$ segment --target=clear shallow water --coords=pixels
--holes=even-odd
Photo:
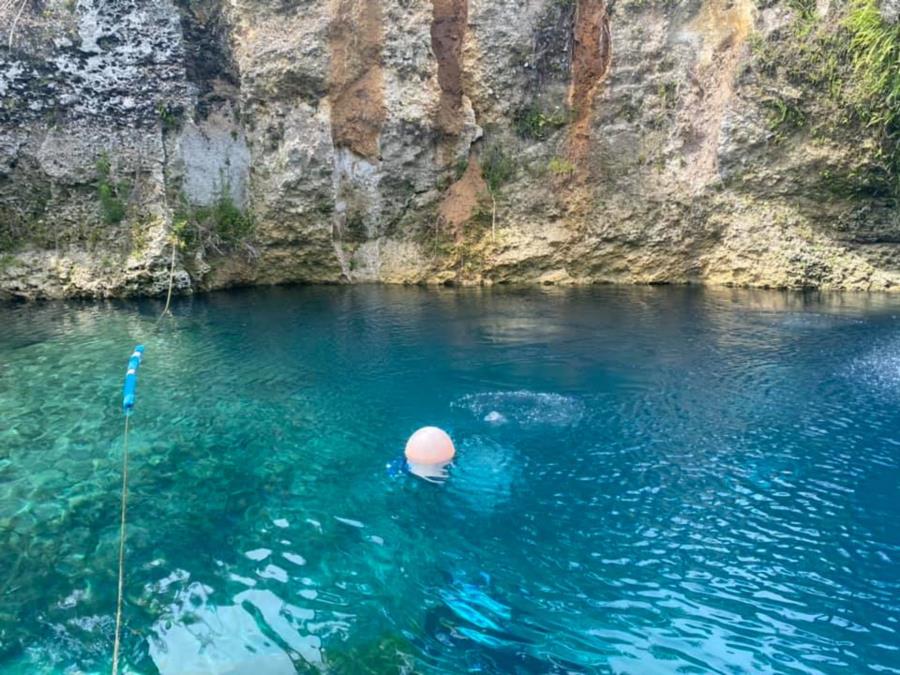
[[[174,319],[153,335],[158,302],[0,306],[0,673],[77,673],[109,669],[114,621],[122,378],[131,347],[140,340],[147,345],[132,430],[124,653],[131,671],[144,673],[441,672],[900,672],[900,298],[638,288],[561,291],[443,291],[359,287],[276,289],[224,293],[178,301]],[[408,476],[392,480],[385,469],[414,429],[428,423],[450,429],[460,450],[450,480],[439,487]]]

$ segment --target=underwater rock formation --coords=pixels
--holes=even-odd
[[[20,0],[2,5],[0,52],[0,294],[25,297],[110,296],[162,293],[168,284],[171,246],[177,246],[175,282],[181,293],[243,284],[376,281],[399,283],[687,283],[883,290],[900,282],[899,99],[886,96],[885,87],[900,87],[896,49],[880,62],[869,57],[872,32],[900,44],[895,0],[825,3],[806,0],[254,0]]]

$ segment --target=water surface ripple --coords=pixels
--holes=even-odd
[[[109,668],[114,621],[122,376],[133,343],[147,344],[133,426],[124,655],[133,673],[403,672],[572,673],[900,672],[900,298],[679,289],[466,290],[336,287],[236,291],[177,301],[163,331],[152,333],[158,301],[0,305],[0,673],[95,673]],[[460,450],[448,481],[439,486],[385,471],[415,427],[437,424],[450,430]]]

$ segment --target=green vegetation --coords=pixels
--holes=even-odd
[[[862,107],[868,125],[882,127],[886,134],[893,135],[896,142],[900,120],[900,23],[890,25],[881,17],[876,0],[852,0],[846,22],[851,35],[850,52],[857,79],[857,101]]]
[[[895,198],[900,197],[900,24],[889,25],[881,16],[876,0],[851,0],[845,24],[850,34],[849,51],[855,81],[849,95],[850,101],[866,127],[875,132],[878,143],[878,166],[863,179],[861,186],[868,194],[892,193]]]
[[[20,186],[17,196],[20,203],[0,204],[0,251],[16,251],[27,241],[39,247],[48,248],[56,246],[60,234],[58,221],[47,218],[47,212],[53,198],[52,190],[48,183],[35,182]]]
[[[333,198],[329,195],[324,195],[317,199],[313,210],[322,217],[329,217],[334,213],[335,206]]]
[[[574,174],[576,166],[572,162],[563,158],[553,157],[548,164],[548,169],[551,174],[555,176],[559,176],[568,177]]]
[[[516,162],[505,152],[501,143],[495,140],[481,150],[478,156],[482,176],[488,189],[479,195],[468,224],[473,227],[449,228],[441,227],[441,220],[437,212],[437,202],[433,205],[434,215],[423,219],[435,223],[433,230],[423,232],[432,246],[434,255],[442,259],[451,267],[455,267],[462,276],[478,274],[484,268],[486,260],[497,241],[496,227],[498,207],[501,203],[501,188],[513,179],[518,169]],[[460,162],[456,171],[464,171]],[[489,227],[490,237],[485,236]]]
[[[223,244],[230,246],[237,244],[252,234],[254,227],[254,223],[251,217],[236,206],[228,193],[223,190],[212,205],[197,209],[196,214],[199,221],[208,223],[212,232],[216,235]]]
[[[807,21],[814,19],[816,10],[816,0],[787,0],[787,5],[793,9],[801,18]]]
[[[766,107],[769,112],[768,123],[769,129],[774,132],[777,140],[782,140],[794,131],[804,126],[806,122],[806,115],[798,105],[781,98],[772,98],[762,101],[762,105]]]
[[[660,100],[660,105],[663,111],[668,111],[673,109],[677,102],[677,83],[670,81],[661,83],[657,86],[657,95]]]
[[[894,199],[900,198],[900,24],[888,24],[880,14],[878,0],[850,0],[836,17],[819,17],[814,0],[783,0],[797,14],[789,33],[771,42],[751,37],[750,44],[758,67],[768,75],[785,77],[790,84],[823,94],[817,98],[794,99],[771,98],[763,102],[769,111],[768,125],[779,141],[805,127],[815,136],[856,137],[858,145],[875,148],[862,168],[839,176],[826,172],[821,175],[823,189],[837,195],[885,196]]]
[[[185,249],[188,245],[189,232],[190,224],[188,220],[182,216],[176,216],[173,220],[170,233],[171,241],[170,243],[180,249]]]
[[[367,230],[365,220],[365,214],[363,210],[358,208],[348,210],[345,218],[342,235],[342,239],[348,242],[356,242],[361,243],[367,241]]]
[[[476,277],[483,271],[494,250],[498,241],[503,239],[489,229],[494,225],[496,213],[494,201],[489,194],[483,194],[479,198],[469,223],[476,227],[466,227],[456,231],[445,229],[435,229],[432,237],[433,254],[442,260],[446,267],[456,269],[459,280]],[[488,230],[491,234],[487,235]]]
[[[496,240],[497,195],[502,185],[509,181],[515,175],[516,167],[515,162],[505,153],[500,145],[496,143],[487,147],[481,157],[482,176],[487,185],[491,202],[491,228],[492,240]]]
[[[656,7],[656,8],[665,9],[676,7],[683,0],[629,0],[622,2],[626,11],[631,10],[643,10]]]
[[[486,182],[491,193],[495,193],[514,176],[516,169],[515,163],[510,156],[505,153],[503,149],[497,142],[487,147],[480,158],[483,178]]]
[[[545,111],[535,104],[531,104],[516,111],[513,118],[514,126],[517,134],[524,139],[543,140],[549,137],[552,133],[568,124],[570,120],[570,115],[568,110]]]
[[[830,193],[838,197],[847,198],[875,198],[890,199],[896,197],[896,187],[892,188],[892,180],[897,180],[884,170],[877,167],[862,171],[851,171],[840,174],[825,170],[819,176],[821,185]]]
[[[465,173],[468,168],[469,162],[468,157],[463,157],[456,162],[454,166],[454,174],[455,180],[459,180]]]
[[[157,112],[161,122],[164,131],[176,130],[180,126],[181,120],[181,111],[170,104],[166,103],[160,101],[157,105]]]
[[[138,220],[132,225],[130,230],[131,238],[131,251],[133,255],[140,255],[146,251],[149,243],[147,233],[152,221],[148,217],[143,217]]]
[[[126,214],[126,202],[125,197],[130,189],[126,181],[116,181],[111,178],[111,164],[107,154],[103,152],[97,160],[95,166],[98,177],[96,182],[97,192],[100,203],[103,222],[108,225],[118,224],[123,220]]]
[[[223,184],[212,204],[198,207],[189,205],[185,197],[181,197],[181,205],[175,215],[173,223],[173,235],[182,247],[209,250],[221,253],[237,249],[242,246],[252,252],[252,248],[249,244],[255,231],[255,222],[250,212],[241,209],[234,203],[227,184]]]

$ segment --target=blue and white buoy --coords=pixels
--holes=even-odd
[[[137,377],[137,370],[141,363],[144,351],[144,345],[137,345],[134,350],[129,360],[123,390],[123,409],[126,416],[129,416],[133,410],[135,404]]]

